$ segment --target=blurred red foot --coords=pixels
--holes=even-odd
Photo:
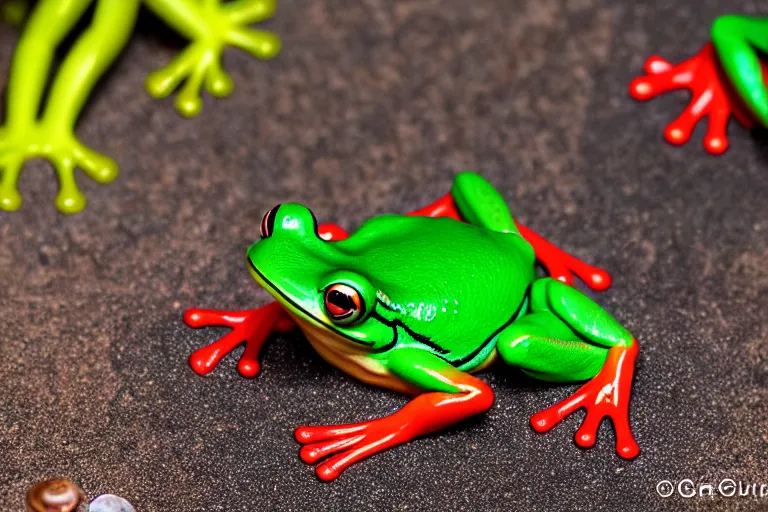
[[[638,351],[638,345],[635,340],[629,347],[616,346],[610,349],[607,358],[601,371],[569,398],[531,417],[531,423],[536,432],[547,432],[569,415],[582,407],[586,408],[587,414],[575,436],[575,443],[583,448],[592,448],[596,441],[597,431],[602,419],[608,416],[612,420],[616,436],[616,451],[622,457],[628,459],[636,457],[640,450],[630,429],[628,412],[635,361]]]
[[[726,151],[729,145],[726,133],[727,123],[732,115],[749,130],[756,124],[731,86],[720,64],[712,44],[708,43],[700,52],[693,57],[677,65],[673,65],[658,56],[650,56],[645,63],[645,75],[634,79],[628,88],[633,98],[643,101],[651,99],[670,91],[687,88],[692,94],[689,104],[680,116],[669,124],[665,130],[665,139],[672,144],[681,145],[689,141],[692,132],[697,123],[704,117],[708,117],[708,128],[704,140],[704,149],[713,154],[720,154]],[[767,70],[764,63],[764,75]]]

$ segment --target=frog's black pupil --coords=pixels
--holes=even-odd
[[[341,310],[348,312],[350,315],[356,308],[356,307],[352,299],[347,295],[337,290],[331,290],[328,296],[328,302]]]
[[[274,229],[274,225],[276,218],[277,211],[280,206],[279,204],[268,211],[262,221],[261,228],[261,238],[267,238],[271,236]]]

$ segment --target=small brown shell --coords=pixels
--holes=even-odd
[[[77,510],[79,505],[85,500],[85,496],[83,492],[77,485],[70,481],[59,479],[55,479],[40,482],[36,484],[27,491],[27,512],[73,512]]]

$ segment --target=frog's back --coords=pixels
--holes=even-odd
[[[381,293],[377,306],[386,308],[403,323],[400,339],[409,343],[422,343],[456,366],[465,367],[474,365],[492,350],[496,334],[523,308],[528,288],[534,278],[534,254],[530,245],[518,234],[497,232],[446,218],[413,217],[394,215],[387,215],[368,220],[351,238],[337,243],[340,250],[351,256],[356,271],[365,274]]]

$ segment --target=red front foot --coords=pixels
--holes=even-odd
[[[514,221],[521,234],[533,247],[536,257],[547,270],[550,276],[572,286],[574,273],[590,288],[596,291],[604,291],[612,285],[611,275],[605,270],[592,266],[565,252],[519,222]],[[447,217],[460,221],[464,220],[457,208],[451,194],[449,193],[428,206],[407,214],[414,216]]]
[[[658,56],[652,56],[647,59],[645,65],[646,75],[638,77],[631,82],[629,89],[633,98],[643,101],[648,100],[670,91],[680,89],[688,89],[692,94],[689,104],[680,116],[669,124],[665,130],[665,139],[672,144],[681,145],[688,141],[696,124],[705,116],[709,118],[708,129],[704,139],[704,148],[712,154],[720,154],[726,151],[728,147],[726,128],[731,114],[749,130],[755,123],[731,86],[720,65],[713,45],[709,42],[700,52],[693,57],[677,65],[673,65]]]
[[[279,303],[274,302],[257,309],[237,312],[195,308],[187,310],[184,314],[184,323],[194,328],[221,326],[231,327],[233,331],[213,343],[194,352],[189,359],[190,364],[195,372],[201,375],[205,375],[214,369],[225,355],[244,341],[246,346],[238,364],[238,370],[244,377],[255,377],[259,371],[258,355],[266,339],[274,332],[287,332],[295,328],[295,324]]]
[[[493,404],[493,392],[486,384],[471,376],[454,370],[443,375],[447,382],[451,382],[461,389],[461,393],[429,392],[417,396],[399,410],[389,416],[361,423],[329,426],[300,426],[295,433],[296,438],[303,446],[300,451],[300,458],[309,465],[329,457],[315,468],[320,480],[327,481],[335,479],[340,473],[353,464],[379,452],[421,436],[443,429],[465,419],[488,410]]]
[[[304,445],[300,451],[300,457],[306,464],[313,464],[326,457],[334,455],[316,467],[316,472],[319,478],[324,481],[330,481],[338,477],[341,472],[351,465],[371,455],[407,441],[404,437],[402,430],[387,418],[357,424],[310,427],[299,427],[295,433],[296,439]]]
[[[630,429],[628,412],[635,361],[638,351],[638,345],[635,340],[630,347],[614,347],[610,349],[605,363],[600,373],[584,385],[569,398],[531,417],[531,423],[536,432],[547,432],[572,413],[582,407],[586,408],[587,414],[575,436],[575,443],[583,448],[592,448],[596,441],[597,430],[602,419],[607,416],[612,420],[616,436],[616,451],[622,457],[628,459],[636,457],[640,450]]]

